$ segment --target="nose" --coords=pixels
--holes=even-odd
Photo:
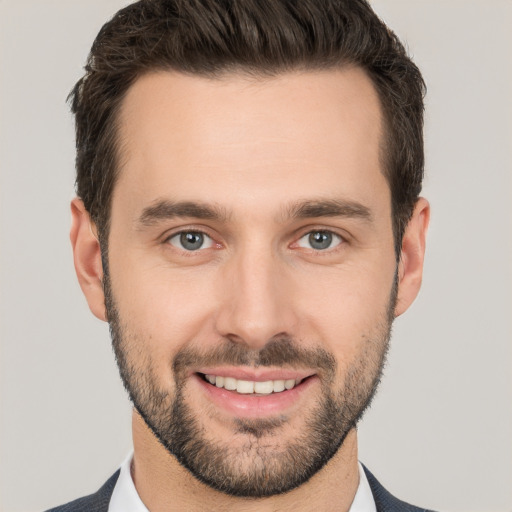
[[[297,323],[293,308],[293,282],[284,262],[269,250],[252,250],[248,249],[230,259],[223,269],[218,291],[220,305],[216,318],[216,329],[221,336],[243,344],[252,349],[260,349],[269,341],[276,337],[285,335],[292,336]]]

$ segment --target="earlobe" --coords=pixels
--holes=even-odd
[[[405,312],[410,306],[417,296],[421,286],[425,251],[426,237],[430,216],[430,206],[427,200],[423,198],[419,198],[416,204],[411,218],[406,228],[402,242],[401,256],[398,269],[398,292],[395,310],[395,316],[399,316]]]
[[[94,225],[91,220],[89,214],[85,208],[83,202],[76,197],[71,203],[72,223],[70,233],[70,238],[72,246],[74,259],[74,264],[79,283],[93,314],[101,320],[106,321],[105,302],[103,287],[103,272],[100,246]]]

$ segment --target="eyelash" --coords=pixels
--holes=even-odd
[[[344,237],[333,231],[328,229],[323,229],[311,229],[305,233],[292,245],[296,245],[312,251],[315,253],[330,253],[334,251],[341,245],[346,242]],[[334,247],[327,247],[323,249],[316,249],[313,247],[304,247],[300,245],[300,242],[307,237],[311,238],[310,237],[315,234],[329,235],[330,241],[329,246],[331,243],[335,243]],[[311,240],[309,240],[310,246],[311,244]]]
[[[216,246],[220,248],[222,244],[215,242],[214,238],[204,231],[205,230],[191,228],[193,229],[183,229],[179,231],[172,234],[165,238],[164,243],[171,245],[182,252],[186,254],[190,254]],[[188,249],[178,247],[171,242],[172,239],[188,234],[200,235],[210,240],[211,244],[205,248],[201,247],[195,250],[186,250]]]
[[[320,255],[325,254],[330,254],[335,251],[339,250],[339,246],[342,246],[347,243],[346,237],[339,234],[331,229],[321,228],[308,228],[308,231],[302,231],[300,235],[289,247],[292,248],[300,247],[307,250],[312,254]],[[171,245],[181,252],[187,255],[192,255],[195,253],[199,253],[207,249],[213,248],[218,249],[222,248],[222,244],[218,242],[208,233],[204,230],[197,228],[187,228],[173,233],[164,239],[164,244]],[[178,247],[170,242],[171,240],[185,234],[194,234],[201,235],[209,239],[212,243],[207,247],[201,247],[195,250],[189,250]],[[333,247],[329,247],[325,249],[317,249],[310,247],[309,248],[300,246],[299,242],[308,236],[316,233],[324,233],[332,236],[334,240],[337,239],[338,243]]]

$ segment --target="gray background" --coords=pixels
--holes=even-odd
[[[360,457],[389,489],[404,500],[449,512],[512,511],[512,324],[512,217],[511,213],[512,71],[512,2],[496,0],[375,0],[376,10],[407,43],[428,84],[426,135],[427,175],[424,192],[433,207],[423,290],[410,311],[396,322],[389,363],[380,393],[360,428]],[[110,475],[130,448],[130,408],[118,378],[106,327],[90,314],[75,279],[68,237],[69,201],[73,193],[74,128],[64,99],[79,75],[92,40],[103,22],[126,2],[115,0],[0,0],[0,257],[1,323],[0,508],[5,512],[41,510],[95,490]]]

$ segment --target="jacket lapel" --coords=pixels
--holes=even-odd
[[[433,512],[426,509],[413,506],[396,498],[392,495],[383,487],[369,470],[363,465],[376,505],[377,512]]]
[[[117,470],[96,493],[78,499],[66,504],[51,509],[45,512],[108,512],[109,502],[121,470]]]

